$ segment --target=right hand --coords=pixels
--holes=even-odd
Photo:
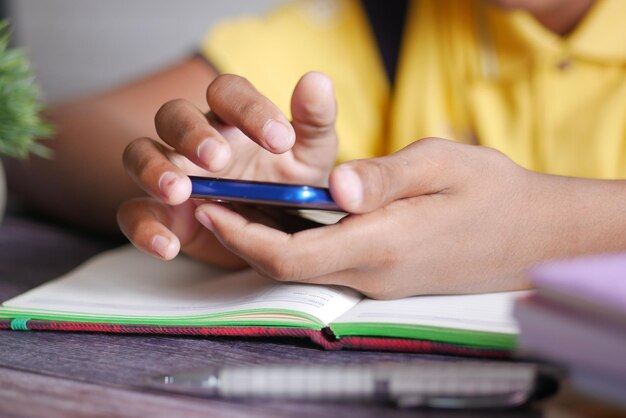
[[[156,131],[164,143],[151,138],[139,138],[130,143],[125,150],[123,159],[126,170],[139,186],[151,196],[129,200],[122,205],[118,212],[118,225],[134,246],[162,259],[173,259],[181,250],[193,257],[220,267],[243,267],[246,263],[220,245],[214,235],[195,219],[196,202],[190,199],[191,183],[187,175],[213,176],[268,181],[325,185],[336,158],[337,140],[335,129],[336,107],[332,82],[323,74],[312,72],[303,76],[295,87],[291,102],[293,121],[289,121],[272,102],[262,95],[244,78],[233,75],[219,75],[207,88],[207,101],[211,112],[205,114],[189,102],[179,99],[164,104],[155,116]]]

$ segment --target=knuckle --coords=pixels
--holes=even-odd
[[[178,140],[183,138],[187,133],[192,132],[199,128],[202,120],[193,115],[192,107],[188,102],[183,99],[174,99],[161,106],[155,117],[155,125],[157,132],[162,139],[167,140]]]
[[[481,179],[485,176],[493,177],[493,173],[505,173],[512,166],[511,161],[504,153],[492,148],[477,146],[467,146],[459,153],[455,162],[460,175],[467,179]]]
[[[306,125],[300,125],[296,127],[298,136],[302,135],[302,136],[310,138],[333,138],[331,137],[336,134],[334,122],[328,125],[318,125],[317,122],[313,122],[309,121]]]
[[[371,281],[359,291],[370,299],[381,300],[388,300],[393,298],[396,296],[396,292],[386,283],[386,281],[379,280],[372,283]]]
[[[389,275],[384,278],[379,274],[365,273],[359,283],[359,291],[369,297],[375,299],[388,299],[407,296],[406,285],[404,281],[400,280],[393,274]],[[369,256],[366,270],[395,272],[402,268],[401,266],[413,261],[413,258],[407,255],[403,244],[398,243],[394,244],[385,245],[377,249],[376,253]]]
[[[449,159],[450,157],[456,155],[452,151],[450,146],[452,142],[448,140],[436,137],[428,137],[418,141],[421,153],[427,155],[430,160],[440,162],[438,163],[443,163]]]
[[[392,180],[386,165],[376,160],[367,160],[363,162],[363,169],[364,177],[366,180],[364,185],[365,189],[371,190],[384,197],[387,196],[390,190]]]
[[[491,163],[499,166],[505,164],[509,164],[511,160],[508,156],[499,150],[492,148],[486,147],[483,148],[485,152],[485,156]]]
[[[262,117],[264,112],[264,108],[263,104],[258,101],[254,100],[250,100],[242,103],[239,109],[239,113],[243,121],[250,122],[255,121]]]
[[[305,102],[301,103],[301,107],[302,117],[306,119],[307,123],[321,129],[327,130],[335,126],[335,114],[333,109],[329,109],[328,105],[319,101],[310,100]]]
[[[233,230],[226,228],[222,227],[220,223],[215,223],[214,226],[215,227],[219,237],[219,239],[224,246],[231,251],[236,252],[240,249],[241,243],[244,238],[245,240],[244,234],[241,227]]]
[[[152,141],[149,138],[144,137],[138,138],[130,142],[125,148],[123,152],[122,159],[124,166],[128,169],[138,170],[140,171],[145,168],[145,164],[150,160],[144,157],[144,151],[148,145],[149,146]]]
[[[287,261],[281,261],[276,264],[276,268],[274,272],[278,280],[283,281],[293,281],[297,280],[296,269],[294,263]]]
[[[166,121],[175,113],[182,107],[186,105],[186,101],[183,99],[174,99],[168,101],[162,105],[157,111],[155,115],[155,122],[158,126],[161,122]]]
[[[175,122],[174,131],[176,135],[179,142],[179,146],[183,146],[186,142],[191,140],[194,138],[193,133],[197,132],[205,127],[204,121],[200,121],[194,118],[181,118]]]
[[[430,174],[430,180],[436,189],[444,189],[450,187],[449,180],[449,175],[456,176],[455,178],[464,178],[468,175],[467,170],[468,164],[468,151],[471,146],[436,137],[430,137],[418,141],[414,152],[418,153],[420,161]]]
[[[132,141],[125,147],[125,148],[122,155],[122,159],[123,163],[126,168],[129,168],[132,162],[134,156],[136,152],[137,144],[140,139],[136,139]]]
[[[487,174],[494,173],[501,173],[511,181],[518,176],[509,176],[509,174],[514,174],[519,173],[524,170],[504,153],[498,150],[491,148],[484,148],[484,152],[483,156],[486,161],[481,162],[482,172]]]
[[[439,147],[443,144],[448,142],[448,140],[438,137],[426,137],[419,140],[418,141],[421,147]]]
[[[226,84],[227,86],[230,78],[231,80],[231,74],[220,74],[211,81],[207,88],[207,99],[211,100],[223,89]]]
[[[196,170],[197,166],[190,159],[183,155],[175,151],[169,150],[165,152],[165,157],[167,161],[163,161],[163,163],[159,165],[161,168],[166,170],[171,169],[175,167],[181,170],[186,173],[190,173]]]
[[[286,282],[297,281],[299,278],[297,264],[290,259],[285,259],[281,252],[281,255],[270,258],[265,264],[265,269],[268,275],[277,281]]]
[[[244,84],[250,84],[245,78],[237,75],[231,74],[221,74],[216,77],[209,85],[207,88],[206,97],[209,104],[213,103],[217,100],[220,100],[223,96],[225,91],[234,86],[240,86]]]

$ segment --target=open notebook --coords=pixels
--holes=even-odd
[[[497,356],[506,355],[516,344],[517,328],[511,316],[513,302],[520,292],[451,296],[422,296],[390,301],[371,300],[350,289],[342,287],[279,283],[263,277],[250,270],[232,273],[216,269],[181,256],[169,262],[158,261],[128,245],[96,256],[68,274],[7,301],[0,308],[0,328],[13,329],[82,331],[230,336],[292,336],[307,337],[327,349],[344,348],[453,353],[470,355]]]

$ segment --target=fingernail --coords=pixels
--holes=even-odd
[[[206,139],[198,146],[197,155],[200,161],[208,168],[212,171],[218,171],[224,168],[228,161],[228,153],[226,147],[219,143],[219,142],[212,139]]]
[[[360,178],[356,172],[352,169],[347,167],[341,167],[341,175],[340,179],[342,184],[342,188],[345,195],[347,201],[352,205],[356,207],[360,206],[362,202],[363,198],[363,186]]]
[[[161,176],[158,182],[158,186],[162,194],[166,197],[170,197],[177,181],[179,177],[175,173],[171,172],[164,172]]]
[[[170,245],[170,240],[165,237],[161,235],[155,235],[152,240],[152,248],[155,253],[162,258],[165,259],[167,258]]]
[[[272,151],[281,152],[286,151],[291,145],[293,141],[292,132],[288,127],[281,123],[270,119],[263,127],[263,138]]]
[[[214,229],[213,224],[207,212],[201,208],[197,208],[199,209],[196,209],[195,216],[198,221],[206,228],[213,232]]]

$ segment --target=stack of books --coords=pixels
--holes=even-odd
[[[529,354],[539,356],[564,366],[569,372],[572,385],[581,391],[626,406],[626,254],[612,254],[572,260],[550,262],[532,269],[529,275],[537,290],[534,294],[518,299],[513,312],[520,330],[520,348]]]

